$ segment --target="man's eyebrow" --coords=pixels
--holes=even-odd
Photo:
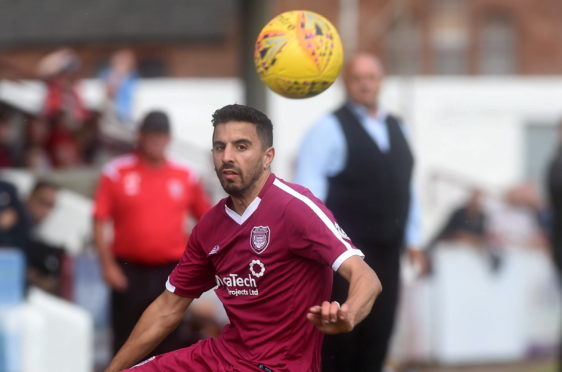
[[[233,141],[234,144],[250,144],[253,142],[249,139],[245,138],[243,138]]]
[[[245,138],[240,138],[230,142],[234,144],[236,145],[239,144],[250,144],[254,143],[249,139]],[[214,140],[213,143],[213,145],[224,145],[227,144],[223,141],[218,140]]]

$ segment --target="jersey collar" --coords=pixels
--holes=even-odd
[[[241,225],[252,216],[257,209],[262,200],[263,196],[271,186],[276,178],[274,174],[271,173],[265,183],[257,197],[250,203],[242,215],[240,215],[233,210],[228,206],[228,200],[225,204],[225,211],[228,216],[238,224]]]

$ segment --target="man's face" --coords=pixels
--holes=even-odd
[[[347,95],[353,101],[364,106],[371,107],[377,103],[381,84],[383,79],[383,73],[382,68],[378,62],[372,56],[364,55],[360,55],[350,62],[344,73],[344,79]]]
[[[140,132],[138,139],[138,148],[141,154],[147,158],[152,161],[161,161],[165,158],[166,154],[166,150],[170,142],[170,136],[168,133],[154,132]]]
[[[254,124],[247,122],[231,121],[216,125],[213,136],[213,146],[212,150],[215,169],[220,182],[224,190],[229,194],[236,197],[242,196],[253,189],[256,183],[270,164],[273,158],[274,151],[272,147],[264,149]]]
[[[33,219],[38,223],[42,222],[50,213],[56,204],[57,190],[53,188],[49,187],[42,187],[33,193],[29,198],[28,203],[28,207]]]

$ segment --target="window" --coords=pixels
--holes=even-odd
[[[163,60],[154,58],[141,58],[138,67],[139,75],[143,78],[154,78],[165,77],[169,75],[166,63]]]
[[[480,28],[479,41],[478,45],[480,49],[479,62],[479,72],[482,74],[494,74],[499,75],[512,74],[516,72],[516,37],[514,27],[510,18],[505,14],[491,14],[485,17]]]
[[[390,74],[416,74],[421,72],[421,33],[417,22],[409,17],[404,17],[399,19],[392,27],[386,40],[387,60],[385,64]]]
[[[469,40],[467,13],[467,0],[433,0],[432,4],[433,16],[431,22],[431,39],[434,61],[433,71],[437,74],[451,75],[454,74],[466,74],[468,69],[467,55]]]

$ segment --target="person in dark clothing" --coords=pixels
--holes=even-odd
[[[15,248],[24,250],[27,245],[28,240],[27,238],[29,229],[24,206],[18,195],[16,187],[12,184],[6,181],[0,180],[0,247],[7,248]]]
[[[559,128],[559,144],[556,152],[550,162],[547,173],[547,189],[552,216],[551,217],[551,232],[550,236],[553,258],[559,273],[562,280],[562,121],[560,121]],[[561,339],[559,352],[560,358],[559,367],[559,371],[562,372],[562,341]]]
[[[60,288],[60,282],[61,268],[65,253],[64,249],[48,243],[39,238],[36,233],[37,227],[48,217],[55,205],[58,191],[58,186],[48,181],[41,180],[35,184],[25,202],[21,201],[13,184],[5,181],[0,181],[0,247],[20,249],[24,254],[27,265],[27,280],[29,285],[33,285],[55,294],[59,294]]]
[[[11,121],[10,110],[0,107],[0,168],[10,168],[19,166],[20,155],[21,149],[18,142],[14,140],[13,130],[15,127]]]
[[[384,111],[377,101],[383,77],[383,69],[376,57],[368,54],[360,54],[349,60],[344,72],[344,79],[348,101],[336,111],[320,120],[306,135],[301,145],[298,156],[295,181],[309,188],[333,213],[341,227],[365,254],[365,260],[378,274],[384,289],[369,316],[351,334],[326,336],[323,352],[323,371],[382,371],[394,323],[399,291],[400,256],[404,251],[421,272],[426,270],[425,254],[419,250],[419,213],[412,189],[412,175],[414,159],[407,140],[407,132],[400,119]],[[333,300],[341,301],[347,292],[347,284],[334,276]]]
[[[482,192],[479,190],[473,190],[467,202],[455,209],[449,217],[442,229],[438,232],[430,244],[432,248],[438,241],[447,240],[463,241],[475,245],[479,245],[484,243],[487,234],[486,227],[487,218],[482,206]]]

